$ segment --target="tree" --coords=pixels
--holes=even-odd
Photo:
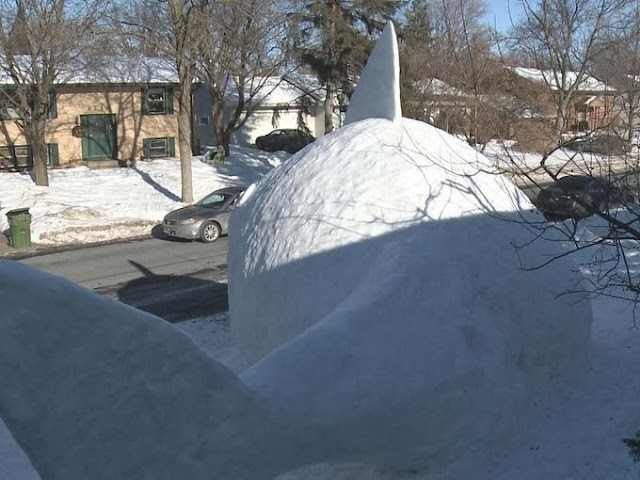
[[[199,46],[198,69],[204,79],[212,99],[212,125],[217,142],[229,153],[230,136],[244,125],[257,106],[265,91],[274,87],[269,82],[269,77],[280,73],[287,59],[288,16],[278,9],[279,2],[268,0],[252,0],[242,3],[232,1],[212,3],[205,8],[204,18],[207,34]]]
[[[12,112],[5,118],[16,122],[32,149],[36,185],[48,186],[46,130],[48,118],[51,114],[56,85],[64,84],[71,73],[84,67],[91,47],[91,40],[100,29],[100,23],[106,4],[101,0],[0,0],[0,74],[6,78],[10,87],[0,88],[0,103],[6,112]]]
[[[199,44],[204,36],[204,32],[202,20],[208,0],[139,0],[135,3],[131,2],[126,11],[121,12],[121,25],[123,37],[128,38],[140,53],[170,58],[175,65],[179,80],[178,103],[178,138],[180,150],[181,174],[181,200],[186,203],[193,202],[193,189],[191,163],[192,159],[191,128],[191,98],[193,81],[196,75],[196,61]]]
[[[544,81],[553,97],[557,113],[554,128],[558,140],[566,125],[568,110],[575,95],[592,68],[598,44],[603,41],[607,33],[616,28],[617,14],[621,12],[627,0],[523,0],[523,19],[513,29],[511,48],[522,56],[528,64],[542,72]]]
[[[325,103],[325,132],[331,132],[334,127],[333,117],[336,98],[342,108],[353,91],[356,72],[360,72],[363,68],[372,45],[372,36],[383,28],[386,22],[401,6],[402,0],[312,0],[303,4],[299,12],[292,16],[296,27],[295,47],[300,61],[311,69],[326,90]]]
[[[483,133],[484,126],[491,126],[491,117],[497,113],[490,103],[492,93],[496,93],[500,75],[495,74],[499,67],[491,52],[489,28],[484,21],[486,7],[482,0],[412,0],[405,15],[407,23],[403,29],[402,53],[405,60],[404,83],[409,85],[410,96],[404,98],[408,111],[427,121],[445,121],[438,126],[445,126],[449,132],[464,134],[470,144],[474,144],[491,136]]]
[[[636,4],[632,5],[620,28],[608,32],[603,43],[599,44],[595,55],[594,66],[594,71],[597,77],[601,78],[614,87],[616,91],[616,105],[620,111],[618,121],[626,141],[631,142],[634,128],[640,120],[640,5]]]

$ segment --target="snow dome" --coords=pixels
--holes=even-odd
[[[580,299],[556,296],[575,281],[572,262],[561,259],[547,268],[530,271],[523,267],[539,265],[548,259],[549,243],[533,242],[526,221],[540,221],[528,199],[504,177],[490,172],[490,162],[467,144],[427,124],[402,118],[396,99],[399,88],[395,34],[389,25],[369,60],[347,115],[348,124],[304,149],[248,190],[231,219],[228,266],[231,324],[237,342],[254,365],[241,376],[248,386],[264,395],[274,409],[317,432],[328,457],[349,459],[354,452],[366,452],[380,462],[426,462],[437,451],[440,459],[454,455],[491,432],[497,433],[525,396],[533,394],[540,381],[560,373],[585,353],[591,320],[590,304]]]

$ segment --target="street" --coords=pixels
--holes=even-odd
[[[20,262],[50,273],[61,276],[103,295],[111,297],[172,322],[223,312],[228,309],[226,276],[227,238],[223,237],[211,245],[198,242],[167,240],[156,238],[115,243],[24,258]]]

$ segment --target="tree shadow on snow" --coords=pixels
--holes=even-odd
[[[228,311],[227,284],[206,279],[179,275],[157,275],[144,266],[136,262],[129,260],[129,262],[141,271],[145,276],[126,283],[116,293],[116,297],[119,301],[174,323],[190,319]]]
[[[148,174],[138,169],[135,165],[131,165],[131,169],[140,175],[144,182],[145,182],[155,189],[155,190],[164,195],[171,200],[177,202],[181,201],[180,197],[161,185],[157,182]]]

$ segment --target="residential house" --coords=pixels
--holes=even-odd
[[[256,138],[275,129],[292,128],[303,128],[317,138],[324,134],[324,112],[316,89],[307,87],[288,77],[275,77],[252,79],[253,84],[259,84],[260,88],[252,100],[252,111],[244,126],[232,135],[231,144],[248,145],[254,144]],[[193,132],[195,151],[199,151],[209,146],[213,146],[217,144],[211,121],[212,98],[205,84],[200,82],[195,85],[193,96]],[[223,108],[225,123],[235,108],[237,94],[234,89],[226,93],[230,103]]]
[[[593,131],[615,125],[617,116],[615,96],[617,95],[616,88],[591,76],[585,76],[578,86],[577,90],[573,97],[571,104],[567,112],[567,117],[565,123],[565,131]],[[535,84],[548,86],[552,94],[557,88],[553,79],[553,72],[535,69],[517,67],[512,69],[516,75]],[[575,84],[577,72],[568,72],[566,79],[568,85]]]
[[[46,131],[49,155],[48,162],[50,166],[63,166],[81,164],[92,166],[109,166],[142,158],[166,157],[179,155],[179,147],[176,141],[177,133],[176,96],[178,77],[170,63],[162,59],[142,58],[101,58],[102,64],[80,68],[61,77],[53,92]],[[15,111],[0,108],[0,165],[6,168],[32,166],[31,148],[18,125]],[[0,78],[0,88],[10,89],[13,85],[8,77]]]

